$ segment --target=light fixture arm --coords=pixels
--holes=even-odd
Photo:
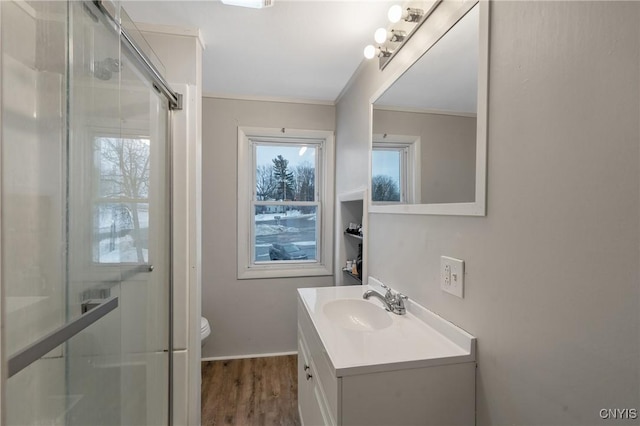
[[[405,12],[404,20],[407,22],[411,22],[415,23],[419,22],[424,14],[424,12],[422,9],[414,8],[407,8]]]
[[[395,30],[395,29],[390,31],[391,35],[389,41],[394,42],[403,42],[406,37],[406,32],[401,30]]]

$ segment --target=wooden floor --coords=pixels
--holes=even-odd
[[[300,425],[297,404],[297,356],[286,356],[203,362],[202,367],[202,425],[276,425],[291,426]]]

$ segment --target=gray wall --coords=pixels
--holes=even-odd
[[[476,141],[476,118],[452,115],[383,110],[373,110],[373,134],[382,134],[419,136],[421,144],[421,203],[442,203],[473,202],[475,198],[475,163]]]
[[[296,289],[303,287],[328,286],[333,284],[333,277],[288,278],[255,280],[237,280],[237,127],[241,126],[306,129],[311,130],[335,130],[335,110],[333,106],[203,98],[203,138],[202,161],[203,174],[202,205],[203,228],[202,243],[203,268],[202,279],[202,314],[211,322],[212,334],[202,350],[202,357],[230,357],[293,351],[297,350],[296,331]]]
[[[478,425],[531,424],[598,424],[600,408],[638,408],[640,399],[639,290],[640,228],[640,135],[639,2],[513,2],[499,1],[491,4],[488,164],[488,208],[487,217],[404,216],[371,214],[369,220],[370,273],[478,337],[477,418]],[[368,101],[393,70],[379,73],[372,62],[365,67],[337,105],[337,193],[366,184]],[[463,301],[440,291],[438,279],[439,256],[448,255],[466,260],[466,295]],[[426,26],[412,40],[428,37]],[[400,54],[389,66],[402,66]]]

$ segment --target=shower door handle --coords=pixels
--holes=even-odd
[[[95,304],[86,311],[85,312],[83,303],[83,314],[79,316],[70,322],[61,326],[11,356],[8,361],[8,377],[11,377],[25,368],[80,332],[100,319],[118,307],[118,297],[114,296],[107,299],[98,304]]]

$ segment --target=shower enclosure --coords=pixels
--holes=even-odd
[[[170,137],[171,110],[180,108],[180,95],[171,91],[162,77],[161,63],[149,59],[153,52],[140,46],[144,43],[116,1],[0,1],[1,97],[1,246],[3,397],[2,424],[13,425],[163,425],[171,424],[171,345]]]

